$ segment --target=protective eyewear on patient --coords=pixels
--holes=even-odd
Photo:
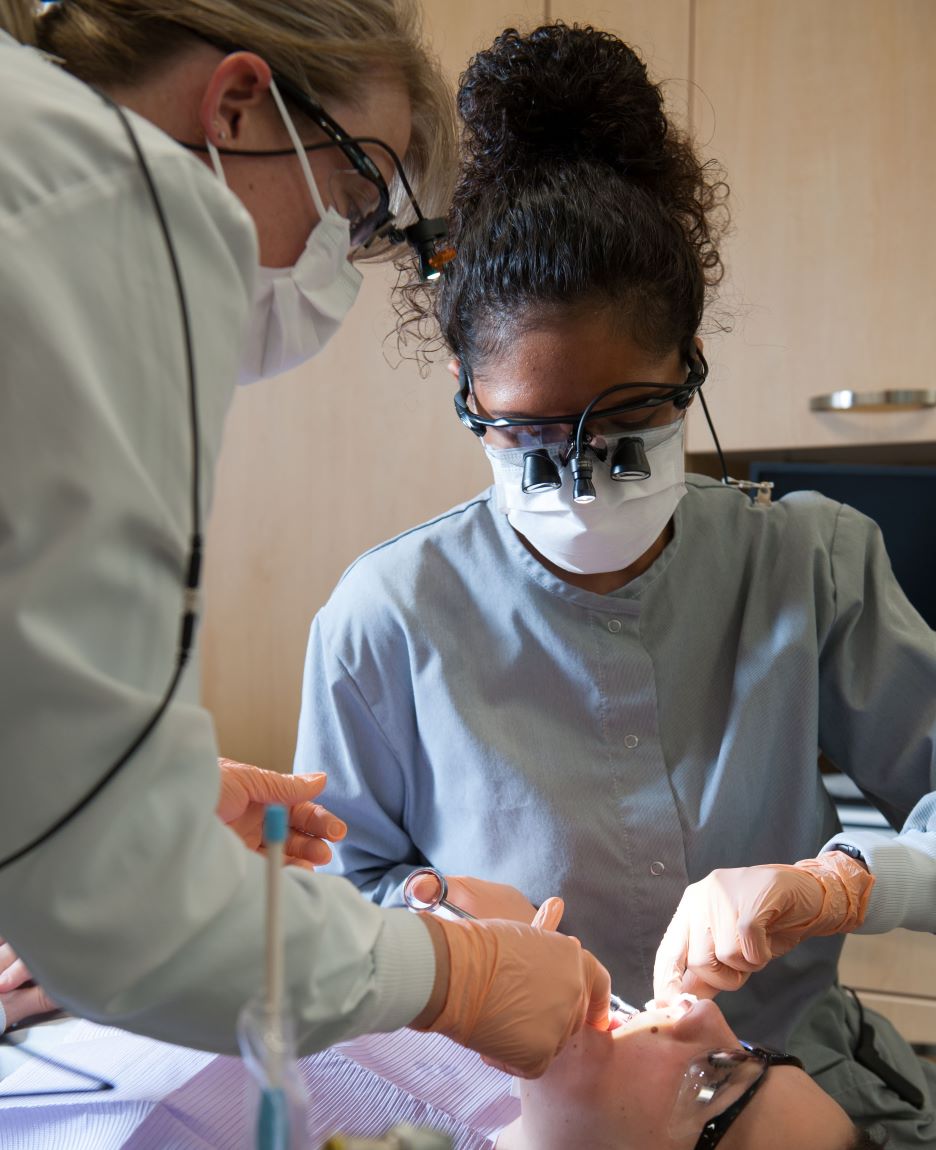
[[[713,1150],[751,1101],[765,1081],[768,1070],[773,1066],[792,1066],[802,1069],[803,1063],[794,1056],[746,1044],[738,1048],[714,1050],[695,1059],[685,1072],[671,1117],[669,1133],[679,1143],[699,1130],[699,1122],[704,1123],[693,1150]]]

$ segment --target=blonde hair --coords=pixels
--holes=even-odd
[[[101,87],[136,84],[153,69],[200,38],[258,53],[276,71],[320,101],[354,102],[361,85],[375,78],[401,78],[412,107],[412,134],[404,165],[420,205],[428,216],[446,213],[455,165],[454,98],[438,64],[421,40],[421,14],[416,0],[70,0],[60,0],[34,19],[35,36],[19,36],[61,60],[67,69],[82,80]],[[36,7],[31,2],[0,0],[0,23]],[[393,208],[405,217],[402,189],[394,181]]]

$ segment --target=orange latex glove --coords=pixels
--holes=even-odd
[[[448,989],[440,1014],[421,1028],[442,1033],[483,1055],[486,1061],[519,1077],[537,1077],[545,1071],[568,1039],[586,1023],[607,1029],[609,1014],[610,974],[577,940],[541,927],[506,921],[446,921],[426,915],[433,932],[441,932],[448,955]],[[549,926],[561,918],[562,900],[547,900],[540,909],[539,920]]]
[[[262,831],[265,806],[275,803],[288,807],[290,828],[285,845],[285,862],[310,868],[327,864],[331,857],[331,850],[326,840],[339,841],[347,832],[346,824],[320,805],[311,801],[324,789],[327,779],[326,774],[287,775],[220,758],[221,788],[216,811],[221,820],[233,829],[250,849],[262,852]]]
[[[792,865],[779,864],[717,870],[687,888],[657,951],[654,972],[654,996],[664,1002],[684,991],[712,999],[719,991],[739,989],[753,972],[760,970],[772,959],[790,951],[805,938],[851,932],[863,923],[874,879],[861,863],[841,852],[832,851]]]
[[[445,876],[448,887],[447,900],[479,919],[503,919],[531,924],[537,912],[536,907],[516,888],[510,885],[491,882],[468,876]],[[425,898],[431,897],[439,887],[431,876],[427,876],[416,883],[416,894],[422,895],[420,883],[425,884]]]

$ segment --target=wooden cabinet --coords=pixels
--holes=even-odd
[[[856,989],[863,1003],[887,1017],[907,1040],[915,1044],[936,1045],[936,935],[897,930],[884,935],[850,935],[846,940],[839,968],[841,984]]]
[[[687,123],[690,98],[690,69],[691,0],[552,0],[549,6],[551,20],[561,19],[568,23],[591,24],[597,28],[613,32],[638,51],[645,63],[652,78],[663,82],[668,109],[680,123]]]
[[[923,0],[695,0],[693,129],[697,140],[727,168],[735,230],[724,250],[729,270],[720,303],[734,330],[707,342],[711,373],[706,392],[724,448],[738,452],[936,441],[936,408],[865,414],[811,412],[809,397],[845,388],[860,392],[933,387],[930,330],[936,310],[936,231],[932,223],[933,188],[936,181],[936,72],[931,57],[936,38],[936,4]],[[711,451],[711,438],[698,411],[689,430],[690,451]]]

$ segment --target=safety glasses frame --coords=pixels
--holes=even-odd
[[[271,75],[281,94],[317,125],[330,138],[325,144],[303,145],[306,153],[337,146],[360,175],[374,186],[378,194],[378,206],[353,225],[351,237],[352,247],[366,249],[379,238],[394,246],[408,241],[416,254],[421,280],[437,279],[445,264],[455,257],[455,250],[444,245],[447,235],[447,221],[443,218],[429,218],[424,215],[406,175],[402,162],[392,147],[377,137],[353,137],[312,97],[281,73],[274,70]],[[363,148],[363,143],[378,146],[391,158],[398,178],[416,218],[414,223],[400,228],[390,207],[390,189],[379,168]],[[261,150],[248,152],[218,148],[219,155],[262,157],[271,157],[295,154],[292,149]],[[228,54],[249,50],[200,33],[194,33],[199,38]],[[194,151],[207,152],[205,145],[185,143],[185,147]]]
[[[695,1145],[693,1150],[714,1150],[732,1125],[748,1106],[766,1079],[768,1070],[774,1066],[793,1066],[802,1070],[804,1065],[799,1058],[790,1054],[774,1051],[742,1042],[740,1050],[732,1053],[743,1052],[748,1057],[742,1061],[753,1059],[762,1063],[762,1071],[746,1090],[728,1107],[705,1124]],[[723,1051],[711,1051],[708,1056],[710,1060],[714,1054],[726,1053]],[[730,1072],[726,1077],[725,1081],[730,1080]]]
[[[587,421],[608,418],[647,408],[653,409],[671,402],[684,411],[707,377],[707,362],[697,352],[697,359],[689,362],[686,383],[680,385],[640,382],[617,385],[605,390],[609,392],[633,388],[649,388],[658,390],[660,395],[646,396],[608,407],[590,411],[591,404],[578,413],[551,417],[486,417],[471,411],[467,405],[472,392],[471,377],[464,367],[460,368],[459,389],[453,398],[458,419],[479,438],[484,436],[488,428],[499,429],[558,425],[563,424],[578,428],[583,416],[588,416]]]

